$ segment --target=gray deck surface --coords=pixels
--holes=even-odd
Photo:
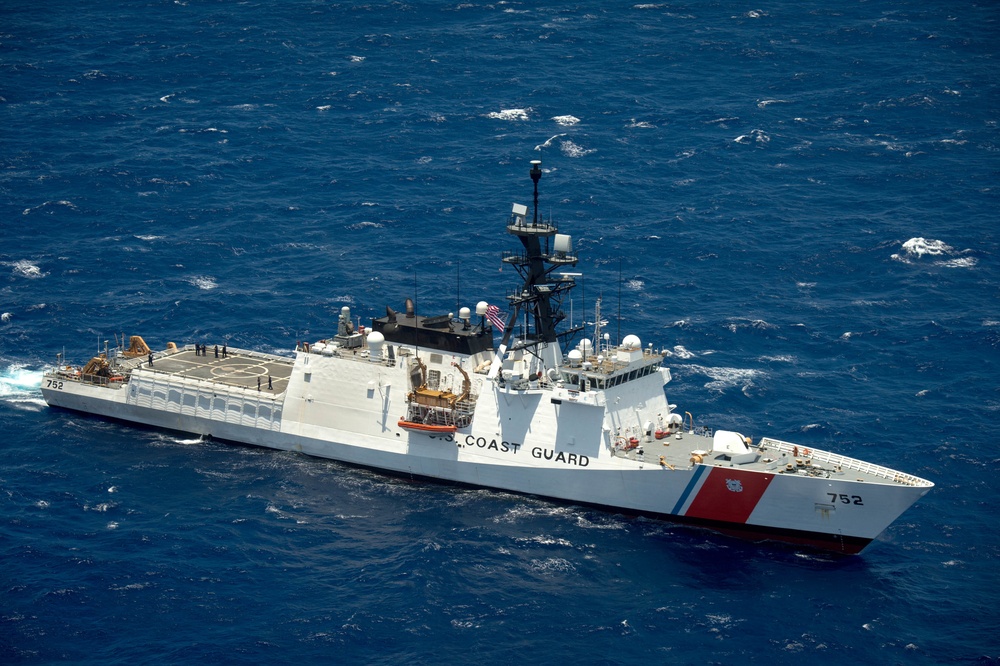
[[[256,390],[260,378],[260,389],[262,393],[268,392],[276,394],[285,391],[292,370],[293,360],[230,349],[224,359],[220,349],[219,358],[215,357],[213,348],[209,347],[207,356],[196,355],[193,349],[182,349],[172,354],[161,356],[157,351],[151,369],[146,360],[142,361],[141,368],[197,380],[218,382],[233,386]],[[267,389],[269,376],[272,383],[272,390]]]

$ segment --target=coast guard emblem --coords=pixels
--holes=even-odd
[[[736,479],[726,479],[726,485],[728,490],[732,492],[742,492],[743,490],[742,484],[740,480]]]

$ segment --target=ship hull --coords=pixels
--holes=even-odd
[[[186,383],[135,372],[130,385],[115,389],[65,382],[57,388],[43,386],[43,396],[50,405],[127,422],[335,460],[396,475],[520,493],[635,515],[650,516],[754,540],[772,540],[846,554],[858,553],[927,490],[915,487],[870,484],[843,478],[818,479],[693,463],[685,468],[605,459],[582,446],[578,453],[543,439],[515,442],[477,424],[456,433],[409,432],[391,419],[377,420],[378,412],[359,416],[371,426],[365,431],[348,418],[339,419],[348,429],[310,421],[311,397],[294,393],[274,396],[246,390],[200,410],[206,399],[221,400],[223,386],[200,386],[193,395]],[[537,410],[529,395],[512,396],[498,392],[483,399],[497,408],[507,400],[525,402]],[[701,447],[711,440],[688,433],[683,441],[672,440],[648,445]],[[138,404],[144,388],[152,397],[147,405]]]

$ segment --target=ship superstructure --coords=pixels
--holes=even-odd
[[[354,326],[348,307],[342,310],[335,334],[318,341],[297,343],[293,358],[201,344],[152,352],[139,337],[124,351],[109,350],[80,368],[61,364],[43,376],[42,393],[49,405],[185,432],[333,459],[394,473],[530,494],[698,525],[755,539],[773,539],[846,553],[857,553],[932,487],[931,481],[852,458],[767,437],[755,442],[737,432],[705,428],[667,402],[663,386],[671,380],[663,355],[630,334],[614,345],[601,331],[598,300],[595,336],[572,343],[583,327],[568,325],[561,306],[577,278],[572,238],[538,217],[538,186],[543,170],[533,161],[534,209],[515,203],[505,227],[522,245],[502,258],[518,272],[523,282],[507,296],[507,313],[482,301],[457,316],[418,316],[411,301],[364,326]]]

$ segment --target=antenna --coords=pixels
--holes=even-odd
[[[618,313],[617,336],[616,344],[621,344],[621,311],[622,289],[622,259],[620,256],[619,263],[619,274],[618,297]]]
[[[541,161],[539,160],[532,160],[531,162],[532,168],[530,172],[530,176],[534,184],[534,199],[533,222],[533,226],[537,227],[538,217],[538,184],[542,174],[540,167]]]

